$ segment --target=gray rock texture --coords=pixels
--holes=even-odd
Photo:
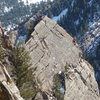
[[[94,72],[91,65],[83,59],[80,55],[82,53],[77,44],[75,46],[73,43],[73,38],[62,28],[55,22],[48,18],[49,17],[44,17],[35,27],[33,33],[31,34],[31,38],[27,41],[26,46],[25,44],[27,50],[28,50],[32,59],[31,60],[32,66],[30,67],[36,68],[36,72],[35,70],[34,74],[37,80],[38,84],[42,91],[46,92],[49,100],[53,100],[53,96],[51,96],[52,92],[53,83],[53,79],[54,75],[58,73],[59,74],[62,72],[64,72],[65,76],[65,89],[64,100],[98,100],[100,99],[98,95],[98,86],[95,79],[94,74]],[[66,70],[65,66],[69,66],[71,67],[67,67],[67,70]]]
[[[4,65],[0,62],[0,100],[24,100],[20,95],[20,93],[17,87],[14,83],[9,74]]]
[[[98,96],[98,89],[97,84],[95,80],[93,70],[91,69],[92,67],[88,62],[84,61],[82,62],[78,65],[77,64],[77,68],[75,68],[73,73],[70,74],[71,80],[66,79],[66,83],[65,81],[66,87],[65,100],[99,100],[100,98]]]

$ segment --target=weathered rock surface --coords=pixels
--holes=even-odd
[[[69,80],[67,78],[65,83],[66,85],[66,87],[65,100],[81,100],[79,99],[84,100],[99,100],[100,98],[99,99],[98,94],[97,90],[98,92],[97,84],[95,80],[93,70],[91,68],[93,67],[87,63],[89,62],[84,61],[80,63],[77,67],[78,68],[75,68],[73,73],[71,73],[71,80],[67,81]]]
[[[8,73],[8,72],[3,64],[0,62],[0,100],[24,100],[20,95],[20,93],[16,85],[15,85],[13,81]]]
[[[98,95],[98,87],[95,79],[93,70],[91,65],[83,59],[80,56],[81,51],[78,47],[78,46],[73,44],[71,36],[55,22],[50,19],[46,17],[44,17],[43,20],[42,20],[35,26],[34,31],[31,35],[31,38],[27,41],[26,46],[27,49],[30,53],[31,59],[32,57],[31,63],[32,61],[32,67],[36,67],[37,68],[34,74],[37,80],[42,91],[46,92],[49,100],[53,100],[53,95],[51,98],[53,83],[53,79],[54,75],[58,73],[59,74],[62,72],[64,72],[65,76],[65,92],[64,99],[67,100],[98,100],[100,99]],[[71,66],[70,68],[68,67],[66,71],[65,65],[66,66]]]

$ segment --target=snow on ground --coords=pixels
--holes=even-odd
[[[91,7],[94,1],[95,0],[90,0],[88,3],[90,7]]]
[[[61,20],[59,19],[61,18],[65,15],[67,15],[65,14],[69,11],[68,10],[67,8],[65,9],[57,16],[52,17],[53,20],[57,22],[57,21]]]
[[[89,47],[87,52],[89,53],[87,54],[94,53],[95,56],[95,53],[96,49],[99,44],[100,40],[100,20],[96,21],[98,22],[90,22],[89,24],[90,26],[89,27],[90,29],[90,33],[92,34],[89,34],[94,36],[91,38],[91,42],[92,41],[90,46]]]
[[[22,0],[26,5],[27,3],[27,1],[28,1],[28,4],[36,3],[42,1],[47,1],[47,0]],[[54,0],[50,0],[52,1]]]
[[[7,32],[14,29],[14,27],[15,29],[17,25],[15,24],[10,24],[12,25],[8,25],[5,29]]]
[[[24,44],[27,38],[27,36],[25,35],[21,36],[23,35],[19,36],[16,43],[17,46],[20,42]]]
[[[91,38],[91,43],[88,48],[87,53],[89,54],[93,53],[91,54],[94,54],[95,57],[97,55],[95,53],[97,52],[95,52],[98,45],[100,41],[100,11],[99,11],[95,13],[92,21],[90,19],[88,26],[88,31],[86,33],[91,37],[90,40]],[[88,3],[91,5],[94,1],[95,0],[90,0]]]
[[[73,0],[71,4],[72,9],[74,6],[75,0]]]
[[[62,86],[60,89],[60,91],[63,95],[65,91],[65,90]]]
[[[97,39],[94,39],[93,44],[90,45],[87,52],[89,53],[87,54],[94,53],[95,56],[96,54],[95,53],[96,49],[99,44],[100,40],[100,34]]]
[[[4,9],[4,11],[5,13],[11,11],[12,8],[13,10],[13,7],[9,7],[9,8],[5,6]]]
[[[79,19],[74,22],[75,25],[79,25]]]

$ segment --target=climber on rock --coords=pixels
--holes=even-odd
[[[72,41],[75,46],[77,42],[77,38],[75,36]]]

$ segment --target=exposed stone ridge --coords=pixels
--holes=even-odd
[[[82,56],[79,55],[82,54],[82,53],[78,46],[79,45],[74,45],[72,41],[73,39],[68,33],[55,22],[48,18],[49,17],[44,17],[43,20],[42,20],[35,26],[34,31],[31,35],[31,38],[27,41],[26,45],[26,49],[30,52],[30,55],[32,59],[31,61],[32,63],[32,67],[36,67],[37,68],[34,74],[37,80],[42,91],[43,91],[48,95],[48,99],[51,100],[53,100],[52,92],[53,82],[53,78],[56,73],[61,74],[63,71],[65,75],[65,88],[66,86],[65,93],[65,100],[99,100],[98,93],[98,87],[94,77],[94,73],[91,65],[83,59],[82,60]],[[66,70],[65,66],[70,66]]]
[[[20,95],[20,93],[18,89],[11,78],[9,74],[4,65],[0,62],[0,89],[1,87],[0,94],[0,100],[24,100]]]
[[[66,83],[65,81],[66,87],[65,100],[100,100],[98,93],[98,89],[96,81],[94,77],[94,73],[92,67],[89,63],[84,60],[84,61],[80,63],[77,67],[77,69],[76,67],[70,75],[71,78],[72,79],[68,81],[68,79],[66,79]]]

